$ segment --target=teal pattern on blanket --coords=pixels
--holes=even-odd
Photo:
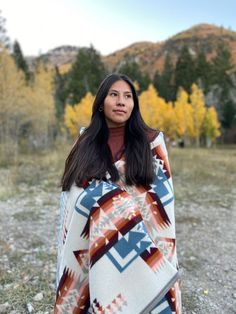
[[[54,313],[107,314],[181,314],[181,295],[178,277],[178,264],[176,250],[175,229],[174,198],[172,180],[168,157],[162,132],[150,144],[152,150],[156,176],[154,182],[149,186],[127,186],[124,181],[125,161],[123,157],[114,164],[117,168],[121,179],[115,183],[111,182],[108,173],[106,180],[92,180],[80,188],[73,184],[69,192],[61,192],[60,207],[60,223],[58,241],[57,292]]]

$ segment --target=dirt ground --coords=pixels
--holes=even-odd
[[[176,212],[177,246],[182,282],[183,314],[198,314],[227,314],[236,313],[236,244],[235,240],[236,222],[236,155],[235,150],[215,150],[211,152],[188,150],[184,151],[174,150],[170,153],[176,194]],[[33,162],[19,170],[14,180],[15,184],[7,190],[7,185],[11,185],[12,176],[11,169],[0,169],[2,187],[5,187],[5,192],[1,194],[0,205],[0,313],[14,314],[23,313],[51,313],[55,294],[56,250],[56,240],[59,203],[59,189],[56,185],[58,178],[58,170],[61,165],[60,161],[56,167],[48,168],[48,162],[43,162],[39,168]]]

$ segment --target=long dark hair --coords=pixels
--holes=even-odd
[[[120,178],[118,172],[112,161],[112,155],[108,144],[109,130],[105,119],[104,112],[98,109],[102,106],[111,86],[117,81],[122,80],[126,82],[130,87],[133,95],[134,107],[130,117],[125,126],[125,136],[124,140],[126,165],[125,171],[126,183],[129,185],[148,185],[153,181],[154,173],[151,150],[147,134],[154,131],[145,124],[140,114],[138,97],[132,81],[126,75],[120,74],[111,74],[104,79],[97,92],[93,105],[91,121],[89,125],[78,138],[67,158],[65,164],[65,169],[61,181],[62,190],[69,190],[74,181],[77,186],[83,186],[83,184],[92,178],[105,179],[106,173],[109,173],[113,182],[117,181]]]

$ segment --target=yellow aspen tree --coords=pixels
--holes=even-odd
[[[5,48],[0,47],[0,132],[1,154],[2,158],[12,159],[16,161],[18,153],[18,149],[19,137],[20,128],[27,118],[27,113],[25,109],[24,102],[24,92],[26,87],[25,80],[23,72],[18,70],[13,59]]]
[[[72,136],[72,137],[76,137],[78,134],[80,127],[87,126],[88,126],[89,123],[91,118],[92,112],[92,105],[94,100],[94,96],[89,92],[84,96],[79,103],[73,106],[69,105],[66,105],[65,110],[64,119],[64,123],[69,132]]]
[[[162,113],[166,104],[164,100],[158,96],[158,94],[156,90],[152,84],[150,84],[147,90],[142,92],[140,96],[139,95],[140,109],[141,113],[144,120],[150,127],[155,128],[163,129],[163,116],[161,116],[161,111]]]
[[[204,134],[206,139],[206,143],[207,147],[209,147],[215,142],[216,138],[220,136],[221,134],[220,129],[220,125],[215,107],[212,106],[212,107],[207,108],[204,124]]]
[[[177,95],[177,98],[174,104],[175,104],[174,111],[175,115],[176,131],[177,136],[184,141],[185,145],[187,140],[188,141],[189,134],[193,134],[193,111],[192,107],[189,102],[189,96],[187,92],[182,88],[180,88]]]
[[[191,88],[190,101],[192,108],[193,125],[193,129],[191,130],[191,134],[192,138],[196,140],[196,146],[200,146],[200,137],[203,132],[204,122],[206,110],[203,92],[202,91],[196,84],[193,84]]]
[[[157,103],[158,114],[157,127],[160,131],[167,132],[169,132],[167,124],[168,118],[169,120],[168,115],[169,115],[171,111],[171,107],[167,104],[164,98],[158,96]]]
[[[163,107],[163,111],[161,114],[163,118],[163,125],[162,127],[165,134],[165,135],[171,139],[174,139],[176,134],[176,119],[175,114],[174,107],[172,102],[169,102],[165,104],[165,107]]]
[[[55,113],[54,90],[54,85],[53,80],[54,74],[53,70],[47,68],[43,63],[39,63],[37,66],[31,92],[31,99],[30,103],[31,109],[31,116],[32,128],[34,132],[32,136],[36,146],[48,146],[53,130],[55,126]]]

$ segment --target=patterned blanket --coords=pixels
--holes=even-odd
[[[125,160],[122,158],[115,163],[120,175],[120,180],[116,183],[111,182],[107,173],[107,181],[95,180],[90,181],[86,187],[80,188],[73,185],[69,191],[61,193],[60,212],[60,221],[58,253],[57,286],[57,292],[54,313],[109,314],[113,313],[134,314],[181,313],[181,300],[178,279],[178,264],[176,254],[174,204],[173,188],[167,153],[162,133],[159,133],[155,140],[150,144],[152,150],[156,176],[154,181],[149,187],[125,186],[124,173]]]

